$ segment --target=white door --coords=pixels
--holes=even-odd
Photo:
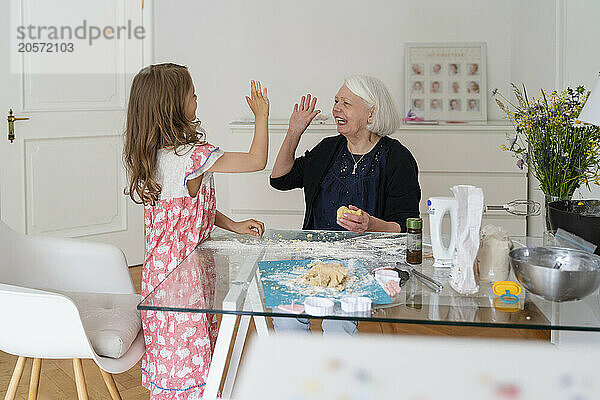
[[[149,59],[150,26],[146,25],[149,0],[142,11],[143,0],[103,0],[99,1],[55,0],[11,0],[10,12],[0,13],[0,52],[4,59],[0,66],[0,111],[5,122],[0,133],[0,207],[2,220],[14,229],[25,233],[77,237],[115,244],[124,251],[131,266],[143,262],[144,249],[143,210],[122,193],[126,183],[122,159],[122,138],[129,85],[132,77]],[[16,118],[30,118],[14,122],[14,142],[8,141],[9,125],[7,118],[10,108]],[[127,38],[127,25],[131,29],[141,26],[145,28],[145,34]],[[80,26],[79,38],[86,34],[85,40],[78,38],[74,29]],[[118,39],[115,34],[120,26],[124,26]],[[52,27],[56,28],[54,37],[50,36]],[[32,47],[38,42],[37,53]],[[45,52],[39,50],[44,42]]]

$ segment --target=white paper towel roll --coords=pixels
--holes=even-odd
[[[456,250],[453,259],[453,265],[450,276],[450,284],[453,289],[462,294],[472,294],[478,292],[479,287],[475,279],[474,266],[475,259],[480,245],[480,229],[484,203],[483,189],[469,185],[458,185],[451,188],[458,203],[458,209],[457,216],[458,220],[457,227],[457,233]]]

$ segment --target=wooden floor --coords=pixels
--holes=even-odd
[[[398,324],[367,322],[359,322],[359,333],[380,334],[450,336],[492,338],[502,338],[536,340],[549,341],[549,331],[506,329],[502,328],[484,328]],[[77,398],[73,368],[71,360],[43,360],[42,365],[38,400],[68,400]],[[139,363],[133,368],[127,372],[113,376],[124,400],[140,400],[149,398],[149,392],[141,386],[141,368]],[[90,399],[111,399],[98,367],[90,360],[82,360]],[[3,398],[9,383],[17,358],[8,354],[0,352],[0,398]],[[16,399],[21,400],[27,400],[27,395],[32,361],[28,359],[19,387]],[[132,267],[130,271],[137,291],[140,292],[141,267]],[[312,331],[320,331],[320,321],[315,321],[312,325]],[[249,335],[255,334],[252,323],[250,325]]]

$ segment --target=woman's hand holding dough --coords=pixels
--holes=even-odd
[[[361,214],[357,214],[345,212],[342,217],[337,219],[337,224],[350,231],[357,233],[363,233],[369,230],[370,215],[363,210],[361,210],[353,205],[349,205],[348,209],[352,211],[359,211]]]

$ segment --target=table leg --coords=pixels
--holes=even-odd
[[[250,283],[248,290],[247,300],[247,304],[252,311],[259,312],[265,312],[262,301],[260,295],[258,282],[261,281],[257,270],[253,278]],[[253,316],[253,319],[258,335],[265,337],[269,335],[269,331],[267,322],[266,317],[262,316]]]
[[[257,333],[258,336],[265,337],[269,335],[269,330],[267,322],[266,317],[260,316],[254,316],[253,319]]]
[[[230,398],[232,393],[235,381],[245,342],[251,316],[244,315],[240,317],[240,321],[228,367],[227,374],[224,384],[222,396],[226,399]]]
[[[228,314],[224,314],[221,319],[218,336],[212,358],[208,377],[205,386],[203,398],[211,400],[217,398],[232,339],[235,328],[235,326],[238,316]]]
[[[245,310],[264,311],[259,291],[258,280],[257,261],[264,255],[264,249],[254,257],[249,257],[244,264],[223,302],[223,308],[227,310],[239,310],[242,305]],[[204,393],[204,399],[216,399],[223,374],[236,323],[238,316],[225,314],[222,318],[218,336]],[[229,359],[228,368],[223,387],[223,398],[229,398],[232,392],[242,354],[251,316],[243,315],[240,319],[232,353]],[[268,325],[265,317],[253,317],[257,331],[260,336],[268,336]],[[248,287],[246,294],[245,283],[249,283]]]

